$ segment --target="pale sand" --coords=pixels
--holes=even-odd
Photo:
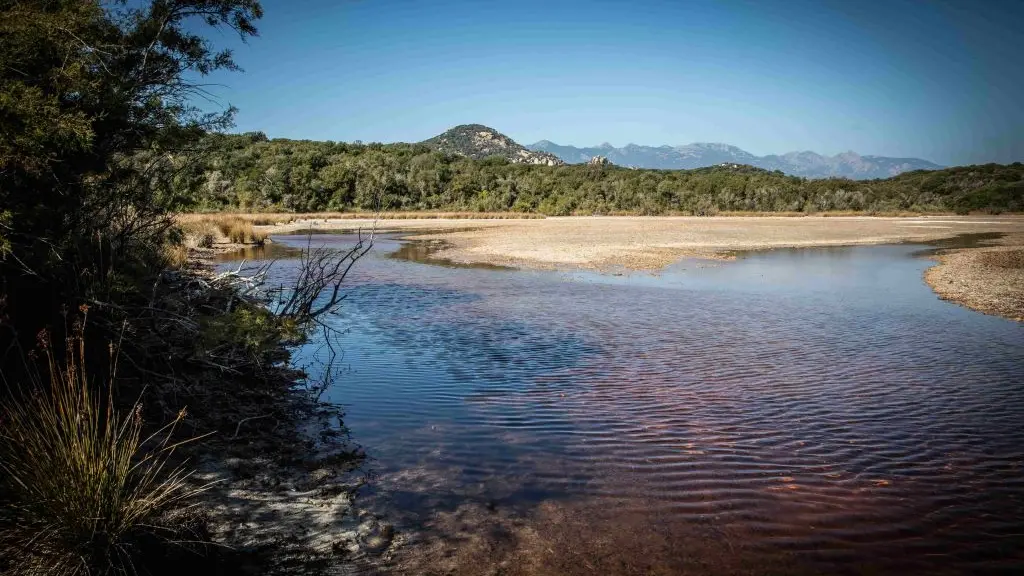
[[[435,256],[457,262],[547,269],[558,268],[656,270],[683,257],[728,258],[731,251],[757,249],[890,243],[944,239],[966,233],[998,232],[1006,235],[998,248],[975,248],[956,251],[939,257],[940,264],[927,273],[927,280],[941,296],[979,310],[1015,318],[1024,317],[1024,302],[1021,297],[1024,273],[1020,266],[1002,265],[996,256],[981,256],[991,251],[1010,251],[1024,248],[1024,216],[938,216],[903,218],[847,217],[576,217],[529,220],[383,220],[376,223],[377,230],[413,232],[417,238],[443,240],[448,244]],[[277,234],[308,229],[367,229],[375,224],[369,220],[325,220],[301,221],[263,228]]]

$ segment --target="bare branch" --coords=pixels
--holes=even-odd
[[[288,288],[282,287],[268,292],[274,313],[283,317],[290,318],[303,325],[308,324],[324,314],[333,313],[344,299],[341,289],[342,284],[356,262],[371,250],[375,236],[376,221],[369,235],[364,235],[361,229],[357,234],[357,241],[350,249],[338,251],[324,246],[312,248],[312,230],[307,236],[307,245],[300,257],[299,271]]]

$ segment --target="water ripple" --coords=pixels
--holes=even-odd
[[[743,543],[796,556],[834,573],[855,572],[850,561],[886,573],[1012,571],[1024,561],[1024,326],[939,302],[919,278],[927,263],[910,257],[913,248],[904,246],[758,254],[721,267],[627,277],[442,268],[378,258],[360,264],[339,324],[348,330],[340,343],[348,369],[330,396],[348,407],[346,422],[376,460],[381,472],[380,494],[395,503],[418,489],[409,474],[432,479],[425,497],[395,507],[408,526],[427,526],[436,513],[457,509],[440,502],[500,501],[527,511],[555,500],[629,502],[629,515],[666,518],[667,525],[712,525],[739,533]]]

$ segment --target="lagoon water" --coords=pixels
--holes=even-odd
[[[363,494],[410,539],[393,561],[396,573],[431,570],[464,574],[503,573],[1013,573],[1024,568],[1024,325],[983,315],[937,299],[921,277],[931,261],[914,255],[924,247],[907,245],[750,252],[730,262],[683,261],[657,274],[607,274],[452,267],[391,257],[403,244],[385,236],[345,283],[348,297],[338,318],[336,381],[324,397],[343,405],[352,439],[365,448],[374,477]],[[294,354],[299,366],[328,360],[328,350],[315,338]],[[320,235],[314,242],[348,247],[351,236]],[[277,237],[278,244],[305,244],[305,237]],[[288,274],[289,262],[282,261],[276,273]]]

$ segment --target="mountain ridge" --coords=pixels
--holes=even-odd
[[[667,145],[649,146],[630,143],[620,149],[605,142],[598,146],[586,147],[559,145],[547,139],[524,147],[530,150],[552,154],[569,164],[589,162],[592,157],[601,156],[615,164],[640,168],[667,169],[691,169],[722,164],[746,164],[768,170],[778,170],[791,175],[813,178],[842,177],[854,179],[867,179],[888,178],[908,171],[941,169],[943,166],[918,158],[903,158],[859,154],[851,150],[831,156],[823,155],[808,150],[758,156],[732,145],[716,142],[699,142],[674,146]]]
[[[511,163],[545,165],[582,164],[601,157],[613,164],[638,168],[661,169],[692,169],[720,165],[745,165],[807,178],[843,177],[856,180],[883,179],[916,170],[936,170],[944,167],[920,158],[903,158],[874,155],[862,155],[850,150],[829,156],[806,150],[757,156],[731,144],[719,142],[696,142],[688,144],[651,146],[631,143],[618,148],[606,142],[590,147],[560,145],[548,139],[524,146],[498,131],[482,124],[461,124],[420,143],[443,153],[478,159],[499,156]]]

